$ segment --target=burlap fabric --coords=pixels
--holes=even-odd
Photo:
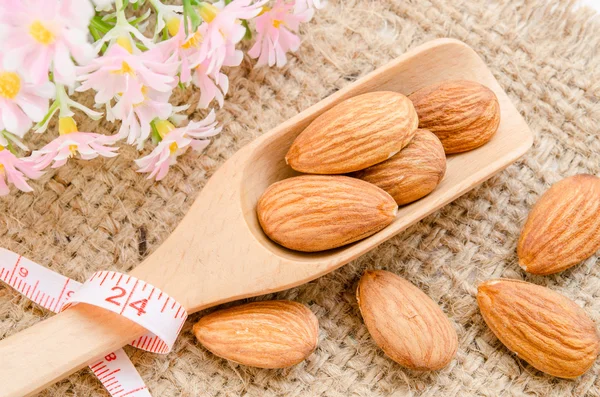
[[[545,376],[511,354],[485,326],[475,301],[476,285],[483,280],[498,276],[528,280],[555,289],[575,300],[600,324],[600,272],[597,256],[559,275],[544,277],[526,275],[518,266],[515,249],[519,231],[532,204],[554,181],[579,172],[600,174],[600,141],[597,134],[600,120],[600,23],[590,10],[573,8],[573,2],[558,0],[397,0],[393,1],[335,0],[305,28],[303,46],[284,69],[253,69],[250,61],[231,71],[231,95],[218,115],[225,127],[204,155],[187,154],[161,183],[153,183],[135,172],[131,159],[137,154],[130,147],[121,148],[121,156],[113,160],[75,161],[35,182],[35,194],[13,194],[0,200],[0,245],[80,281],[99,268],[128,271],[152,252],[173,230],[211,174],[242,145],[314,103],[416,45],[437,37],[454,37],[471,45],[483,58],[535,133],[535,145],[523,160],[360,259],[331,274],[302,287],[267,297],[291,299],[308,304],[320,320],[320,347],[303,363],[288,370],[262,370],[236,365],[215,357],[197,344],[190,330],[202,313],[191,316],[171,353],[165,357],[128,348],[131,358],[155,396],[501,396],[537,395],[544,396],[600,396],[600,362],[578,380],[568,381]],[[420,374],[402,368],[386,358],[374,344],[360,318],[355,298],[355,286],[364,268],[385,268],[411,280],[442,306],[456,328],[460,340],[456,359],[445,370]],[[0,337],[6,337],[50,315],[6,287],[0,285]],[[40,394],[44,396],[103,396],[108,395],[88,370],[83,370]],[[113,132],[111,125],[83,122],[80,129]],[[179,93],[178,102],[196,102],[199,93],[193,90]],[[190,111],[191,118],[201,117],[200,112]]]

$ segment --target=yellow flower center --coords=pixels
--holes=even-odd
[[[149,87],[143,86],[142,85],[141,92],[143,96],[143,99],[139,102],[134,104],[133,106],[136,107],[142,105],[147,98],[148,88]]]
[[[122,65],[120,69],[114,70],[109,73],[116,74],[130,74],[131,76],[135,76],[135,71],[134,69],[130,67],[128,63],[124,61],[122,61]]]
[[[77,125],[73,118],[71,117],[60,117],[59,120],[59,134],[62,135],[71,133],[76,132],[78,132]],[[73,150],[70,147],[71,151]]]
[[[69,145],[69,149],[70,153],[69,157],[73,157],[76,156],[77,152],[78,145]]]
[[[3,97],[7,99],[14,99],[18,94],[20,90],[21,86],[21,82],[20,78],[18,74],[14,72],[0,72],[0,97]]]
[[[187,39],[181,46],[181,47],[185,49],[189,49],[193,47],[198,48],[200,44],[203,40],[203,38],[200,32],[198,31],[197,31]]]
[[[131,54],[133,50],[130,38],[125,36],[121,36],[116,40],[116,44],[120,45],[121,47],[125,49]]]
[[[284,21],[278,20],[273,20],[273,27],[277,28],[281,27],[280,26],[283,22]]]
[[[44,45],[48,45],[53,43],[55,39],[54,34],[49,30],[38,20],[35,20],[29,27],[29,32],[33,39],[39,43]]]
[[[271,8],[267,6],[263,6],[260,12],[257,16],[260,16],[267,12],[271,10]]]
[[[173,142],[169,147],[170,153],[172,156],[178,149],[178,147],[177,143]]]
[[[171,36],[175,36],[179,32],[180,26],[180,19],[176,17],[172,17],[174,18],[169,19],[166,24],[168,31]]]
[[[176,128],[175,127],[170,121],[166,120],[159,120],[154,123],[154,125],[160,136],[163,138],[171,131]]]
[[[208,23],[212,22],[219,12],[218,8],[212,4],[205,2],[201,2],[198,7],[198,11],[201,17],[204,21]]]

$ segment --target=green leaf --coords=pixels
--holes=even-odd
[[[103,20],[100,16],[96,15],[90,21],[90,26],[93,26],[97,31],[103,35],[107,33],[109,31],[115,26]]]
[[[89,29],[90,33],[95,41],[96,41],[100,40],[102,36],[101,35],[95,27],[91,25],[89,25]]]

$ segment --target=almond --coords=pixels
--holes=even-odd
[[[446,171],[446,158],[443,146],[438,138],[428,130],[419,129],[411,142],[398,153],[388,160],[352,174],[351,176],[367,181],[383,189],[393,197],[398,205],[404,205],[417,200],[427,195],[435,189],[441,181]]]
[[[200,343],[217,356],[245,365],[263,368],[284,368],[297,364],[305,359],[315,350],[318,340],[318,320],[308,307],[299,303],[290,301],[262,301],[242,305],[214,312],[202,318],[193,326],[193,332]]]
[[[376,186],[364,181],[344,176],[328,176],[306,175],[286,179],[270,186],[263,194],[257,204],[258,219],[266,235],[274,241],[285,247],[295,250],[309,252],[325,250],[342,246],[369,236],[382,229],[393,221],[397,212],[397,205],[390,195]]]
[[[562,271],[586,259],[595,253],[600,247],[600,178],[590,175],[576,175],[565,179],[553,185],[538,201],[532,209],[521,233],[517,249],[520,266],[529,273],[544,275]]]
[[[294,169],[301,172],[317,174],[343,174],[363,169],[387,159],[395,154],[408,144],[415,134],[418,122],[414,107],[408,98],[400,93],[383,91],[364,94],[346,100],[317,117],[294,141],[285,158],[287,163]]]
[[[357,298],[362,316],[369,332],[378,346],[393,360],[405,367],[418,370],[436,370],[446,366],[454,358],[458,344],[457,335],[449,320],[437,304],[418,288],[406,280],[390,272],[379,270],[365,272],[358,285]]]
[[[436,134],[443,144],[446,153],[457,153],[472,150],[488,142],[497,131],[500,121],[500,107],[496,95],[488,88],[476,82],[457,80],[450,80],[425,87],[408,96],[413,103],[419,117],[419,128],[427,129]]]
[[[478,288],[477,300],[483,317],[488,326],[504,345],[538,370],[557,377],[566,378],[575,378],[586,372],[596,360],[600,346],[595,324],[578,305],[564,296],[547,288],[522,281],[505,279],[497,279],[484,282]]]

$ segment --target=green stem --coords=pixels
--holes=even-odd
[[[16,150],[13,145],[12,142],[8,141],[7,142],[7,148],[10,152],[16,156],[17,154]]]
[[[55,85],[56,89],[56,98],[55,103],[57,102],[60,108],[59,113],[59,117],[67,117],[71,115],[68,104],[68,96],[65,89],[64,85],[56,83]]]
[[[154,144],[155,144],[159,143],[162,139],[162,138],[156,127],[155,122],[159,119],[155,119],[150,123],[152,131],[151,132],[151,138]]]
[[[148,46],[147,48],[143,43],[137,42],[135,44],[137,48],[143,51],[144,51],[148,50]]]
[[[184,27],[186,35],[190,34],[187,21],[191,21],[192,25],[192,31],[195,32],[200,24],[202,23],[202,19],[200,17],[196,12],[193,6],[193,3],[198,3],[193,0],[183,0],[183,1]]]
[[[123,0],[115,0],[116,13],[117,19],[117,24],[119,25],[124,24],[128,24],[125,13],[124,9]]]
[[[244,39],[249,40],[252,38],[252,32],[248,24],[248,22],[247,20],[243,20],[241,21],[242,25],[246,28],[245,36],[244,34]]]
[[[39,122],[34,126],[34,130],[38,130],[43,126],[48,123],[48,120],[52,117],[59,106],[59,101],[55,100],[54,100],[48,111],[42,120]]]
[[[157,13],[161,11],[163,6],[162,2],[159,0],[149,0],[149,1],[152,6],[156,11]]]
[[[128,23],[134,26],[135,26],[140,22],[141,22],[146,19],[147,19],[150,13],[150,10],[147,10],[149,11],[139,17],[129,20]]]

